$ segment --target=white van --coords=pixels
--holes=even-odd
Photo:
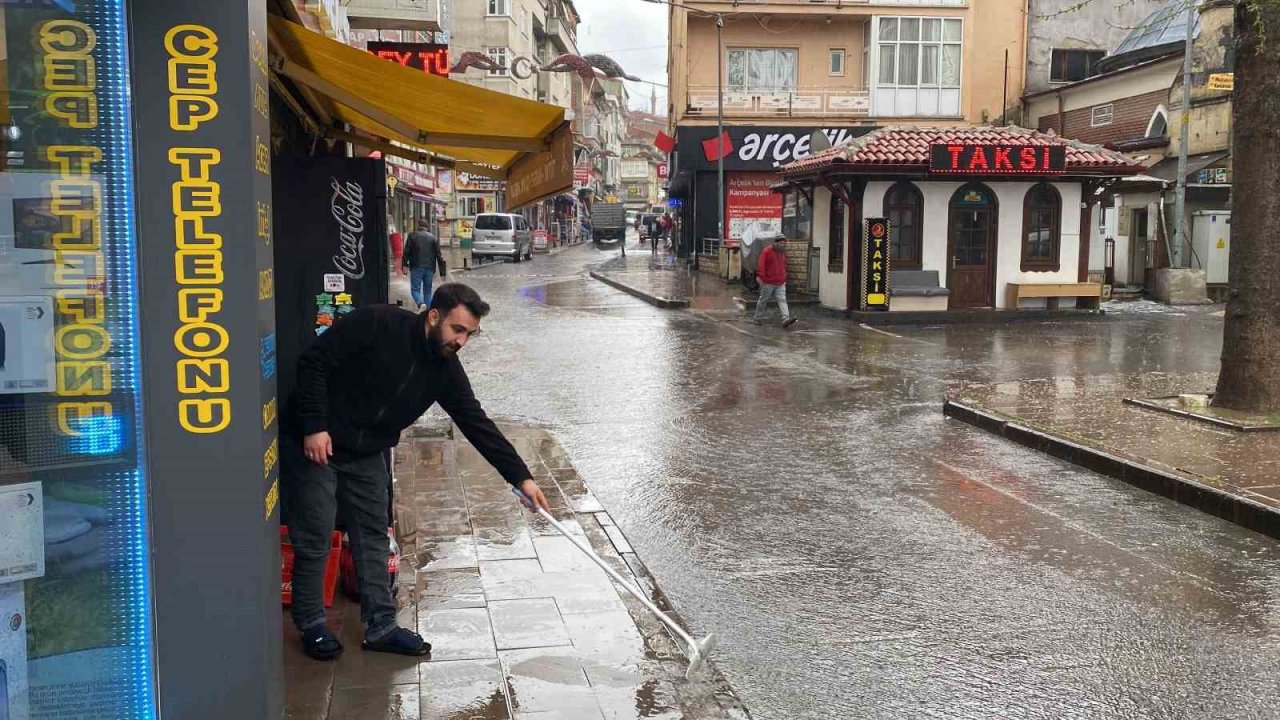
[[[532,258],[533,248],[531,229],[523,215],[508,213],[483,213],[476,216],[472,237],[472,260],[481,257],[509,257],[516,262]]]

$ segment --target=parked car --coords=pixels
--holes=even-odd
[[[509,257],[515,262],[531,258],[533,251],[532,231],[526,219],[519,214],[503,213],[483,213],[476,216],[472,239],[472,260],[482,257]]]

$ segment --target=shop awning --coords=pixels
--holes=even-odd
[[[504,179],[520,158],[550,150],[552,136],[564,123],[564,108],[503,94],[407,68],[330,39],[274,15],[269,20],[273,70],[303,89],[308,104],[319,105],[322,116],[375,135],[458,161],[465,171]]]
[[[1229,151],[1219,151],[1215,152],[1189,155],[1187,159],[1186,172],[1187,177],[1193,176],[1205,168],[1220,162],[1228,157]],[[1167,183],[1177,183],[1178,158],[1176,155],[1162,160],[1146,170],[1145,174],[1151,177]]]

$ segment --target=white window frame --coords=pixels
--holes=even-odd
[[[1163,119],[1165,126],[1165,132],[1163,135],[1154,137],[1169,137],[1169,127],[1168,112],[1164,105],[1160,105],[1153,113],[1150,119],[1144,134],[1144,138],[1154,139],[1151,133],[1158,119]]]
[[[725,48],[725,86],[735,92],[742,92],[756,95],[767,94],[778,94],[797,91],[800,72],[800,51],[798,47],[743,46],[737,47]],[[790,52],[795,56],[794,70],[789,89],[778,87],[752,88],[747,85],[740,87],[731,86],[728,81],[729,76],[730,58],[733,53],[749,53],[744,58],[744,62],[749,66],[749,54],[755,52]]]
[[[1094,128],[1108,126],[1114,123],[1114,103],[1107,103],[1091,107],[1091,117],[1090,126]]]
[[[457,201],[457,207],[458,217],[473,217],[484,212],[484,197],[475,195],[459,195]],[[466,212],[469,210],[475,210],[475,212]]]
[[[965,18],[952,16],[919,16],[875,15],[865,25],[863,82],[872,97],[872,114],[888,117],[908,115],[878,106],[876,98],[878,91],[913,91],[917,92],[916,107],[920,107],[920,95],[922,91],[949,92],[957,94],[956,112],[944,111],[941,107],[935,112],[926,113],[917,111],[914,115],[926,117],[957,117],[962,115],[964,96],[964,59],[966,26]],[[915,52],[915,83],[902,83],[900,60],[903,48],[913,48]],[[933,83],[922,82],[924,70],[922,60],[925,46],[937,48]],[[882,49],[892,45],[894,62],[892,82],[880,82]],[[944,82],[943,63],[948,47],[956,47],[955,82]],[[919,29],[915,39],[901,39],[901,24],[903,20],[920,21]],[[927,21],[938,21],[938,39],[925,39],[925,25]],[[895,25],[894,39],[881,40],[883,21],[893,21]],[[957,39],[948,39],[947,27],[958,28]]]
[[[847,54],[845,48],[829,48],[828,65],[829,76],[845,76],[847,72]],[[835,70],[834,67],[836,58],[839,58],[839,71]]]
[[[487,0],[487,16],[503,16],[510,17],[511,13],[511,0]]]
[[[505,47],[490,47],[486,49],[485,54],[496,62],[501,66],[500,70],[492,70],[488,71],[488,77],[508,77],[511,58],[510,48]]]

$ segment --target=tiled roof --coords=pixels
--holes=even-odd
[[[783,175],[802,175],[820,169],[835,166],[851,166],[846,169],[874,172],[877,168],[905,169],[918,166],[921,171],[927,169],[930,159],[930,146],[937,144],[993,145],[1033,145],[1066,146],[1066,172],[1077,171],[1092,174],[1128,174],[1142,170],[1138,162],[1122,153],[1056,136],[1016,127],[984,127],[938,128],[892,126],[885,127],[826,150],[815,153],[780,168]]]

